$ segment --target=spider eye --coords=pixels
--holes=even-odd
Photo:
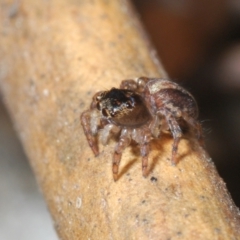
[[[120,106],[121,104],[121,102],[117,100],[113,100],[112,104],[115,106]]]

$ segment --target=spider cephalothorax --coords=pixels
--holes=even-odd
[[[129,90],[112,88],[110,91],[101,92],[97,94],[96,101],[96,107],[101,113],[104,118],[108,119],[109,122],[114,124],[118,126],[125,127],[135,128],[140,126],[144,124],[152,118],[141,96],[133,91]]]
[[[119,89],[113,88],[108,91],[102,91],[95,94],[89,110],[84,111],[81,116],[81,122],[89,144],[95,155],[98,155],[98,147],[95,134],[100,133],[100,141],[104,144],[106,144],[110,134],[120,133],[119,140],[114,150],[113,163],[113,175],[115,180],[117,179],[118,169],[123,150],[131,143],[131,138],[139,144],[142,158],[142,167],[143,175],[147,176],[147,168],[149,149],[149,142],[154,138],[159,138],[162,131],[170,131],[173,137],[172,158],[172,162],[176,164],[177,162],[176,156],[179,142],[183,134],[183,128],[187,127],[191,129],[195,132],[199,139],[201,138],[201,127],[197,120],[198,112],[197,104],[191,94],[177,84],[171,81],[163,79],[142,77],[135,80],[123,80]]]

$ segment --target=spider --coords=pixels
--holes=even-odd
[[[119,88],[113,88],[108,91],[101,91],[96,93],[93,98],[90,108],[81,114],[81,123],[88,143],[96,157],[99,153],[97,139],[96,135],[99,135],[99,140],[105,146],[111,135],[119,135],[119,139],[114,151],[112,169],[114,181],[117,180],[119,166],[123,152],[133,139],[139,146],[142,159],[142,173],[145,178],[147,176],[148,156],[150,151],[149,144],[152,139],[159,138],[162,133],[167,131],[171,133],[173,137],[172,153],[171,160],[173,164],[178,164],[177,155],[179,142],[183,135],[183,131],[187,128],[193,131],[200,141],[202,137],[201,124],[197,121],[198,113],[198,108],[195,100],[189,92],[176,83],[165,79],[141,77],[136,80],[131,79],[122,81]]]

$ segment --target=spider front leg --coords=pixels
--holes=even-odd
[[[112,167],[113,177],[116,182],[117,179],[118,172],[120,161],[121,161],[122,153],[125,149],[130,144],[131,140],[130,134],[128,129],[123,129],[121,132],[120,139],[117,145],[116,145],[113,157],[113,163]]]
[[[82,126],[89,145],[91,148],[95,156],[97,156],[99,153],[97,141],[95,136],[94,136],[97,132],[98,123],[97,112],[93,110],[86,110],[81,114],[81,118],[80,116]]]

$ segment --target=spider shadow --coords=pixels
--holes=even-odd
[[[149,163],[150,163],[148,169],[147,174],[147,178],[149,175],[153,170],[156,166],[160,159],[161,153],[162,151],[163,153],[163,145],[166,144],[166,141],[170,141],[171,139],[171,137],[169,136],[165,136],[160,139],[156,139],[152,140],[151,145],[150,143],[151,150],[156,150],[156,153],[153,157],[152,155],[152,159],[148,159],[150,160]]]
[[[131,167],[136,161],[141,160],[139,145],[135,142],[131,144],[131,153],[136,157],[126,164],[118,175],[118,176],[117,180],[121,178],[124,174],[128,172]],[[160,152],[163,148],[162,147],[164,143],[162,143],[166,140],[164,138],[162,139],[153,139],[150,143],[150,152],[151,154],[151,150],[156,149]],[[147,178],[152,170],[153,170],[159,159],[159,153],[158,153],[153,157],[149,157],[150,162],[149,160],[148,170],[146,176]],[[170,137],[169,140],[171,139]],[[141,161],[140,163],[142,163]]]
[[[138,159],[137,157],[135,158],[134,158],[124,166],[120,173],[119,172],[118,176],[116,180],[118,180],[124,175],[128,172],[131,167]],[[131,173],[126,174],[129,176],[130,174]]]
[[[163,148],[164,144],[169,144],[169,142],[173,142],[173,139],[171,135],[166,134],[159,139],[153,139],[150,143],[150,153],[148,161],[148,168],[147,172],[146,177],[148,177],[152,171],[153,171],[160,160],[161,158],[161,152],[163,152]],[[188,134],[185,134],[182,139],[187,140],[187,143],[188,147],[180,154],[178,150],[177,159],[177,163],[175,164],[171,161],[172,153],[172,149],[167,153],[163,153],[169,155],[165,158],[173,165],[171,166],[177,166],[180,161],[181,161],[193,151],[197,153],[199,152],[199,145],[198,140],[194,140],[192,136],[188,136]],[[131,167],[136,161],[141,160],[140,151],[138,144],[132,142],[131,147],[131,152],[135,157],[125,165],[119,174],[117,180],[121,178],[122,176],[128,172]],[[151,153],[152,149],[155,153],[153,156]],[[180,141],[180,149],[181,147],[181,139]]]
[[[130,146],[131,150],[130,149],[132,156],[133,154],[134,158],[126,164],[118,174],[117,180],[119,180],[126,172],[129,177],[130,173],[128,173],[129,170],[134,163],[140,159],[141,159],[139,145],[135,142],[133,141]]]
[[[148,169],[147,176],[154,170],[159,161],[161,157],[161,150],[163,150],[163,148],[164,144],[168,144],[169,142],[173,142],[173,139],[171,135],[166,135],[159,139],[154,139],[151,144],[151,149],[157,150],[157,153],[153,156],[152,156],[151,162]],[[191,137],[190,137],[186,135],[182,139],[187,140],[185,139],[189,140],[187,142],[188,148],[184,150],[185,151],[181,153],[180,154],[178,150],[177,158],[177,162],[176,164],[172,162],[171,157],[172,159],[172,149],[168,152],[170,153],[164,153],[168,155],[166,158],[171,164],[173,166],[177,166],[179,162],[181,162],[185,157],[189,155],[191,151],[193,151],[198,152],[199,146],[198,141],[196,140],[192,140]]]

